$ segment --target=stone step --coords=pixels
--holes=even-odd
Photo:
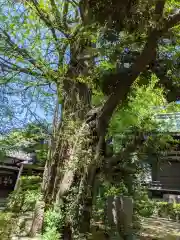
[[[3,211],[5,208],[6,207],[7,199],[3,198],[0,198],[0,211]]]

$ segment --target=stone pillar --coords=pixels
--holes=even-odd
[[[114,197],[109,197],[108,200],[108,221],[110,226],[115,226],[117,231],[119,235],[119,238],[123,240],[130,239],[132,239],[132,227],[133,207],[133,201],[131,197],[125,196],[116,196]]]
[[[163,194],[163,200],[169,203],[180,203],[180,195],[172,194]]]

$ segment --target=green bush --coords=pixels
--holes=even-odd
[[[92,217],[95,222],[106,221],[107,221],[106,207],[107,198],[110,196],[127,195],[128,195],[128,190],[124,183],[122,182],[117,183],[119,184],[113,185],[106,183],[104,183],[99,185],[98,192],[95,199],[94,198],[93,207],[93,217]]]
[[[7,207],[8,210],[13,212],[17,212],[17,213],[21,210],[23,203],[23,194],[16,191],[13,191],[9,196],[8,198]]]
[[[146,217],[151,217],[154,213],[156,209],[156,206],[155,201],[153,201],[150,199],[149,198],[146,191],[140,191],[136,193],[135,193],[134,198],[135,204],[134,203],[134,208],[135,214],[136,212],[139,216]]]
[[[57,209],[50,209],[45,213],[44,226],[47,227],[51,228],[54,227],[59,228],[60,222],[63,221],[63,214],[58,210],[60,209],[55,210]]]
[[[142,201],[141,204],[138,205],[138,209],[137,211],[140,216],[145,217],[150,217],[154,214],[155,210],[154,203],[150,201],[148,202]]]
[[[51,240],[51,239],[55,240],[59,240],[60,238],[60,233],[64,224],[64,214],[60,208],[58,208],[54,207],[46,211],[44,221],[44,230],[43,239],[46,240]]]
[[[46,231],[43,235],[43,240],[53,240],[51,239],[55,240],[59,240],[60,238],[60,234],[58,232],[56,227],[48,228],[50,227],[46,228]]]
[[[16,212],[23,211],[30,211],[33,209],[34,209],[36,201],[40,198],[40,188],[41,178],[38,176],[29,176],[27,177],[21,177],[18,188],[17,190],[12,192],[9,196],[8,200],[7,207],[10,211]]]
[[[173,219],[171,220],[175,220],[180,219],[180,204],[163,202],[158,202],[157,205],[157,210],[158,216],[163,217],[167,217]]]
[[[21,176],[19,188],[22,190],[34,190],[40,188],[41,182],[42,182],[42,178],[39,176],[23,176],[22,178]]]
[[[34,209],[35,207],[36,202],[39,198],[40,200],[41,195],[39,189],[35,190],[28,190],[24,192],[24,196],[23,200],[22,211],[30,211]]]
[[[105,197],[111,196],[122,195],[128,195],[128,190],[124,183],[122,182],[121,182],[117,185],[119,186],[114,186],[108,187],[107,185],[106,189],[105,194],[104,192]]]
[[[15,221],[16,223],[16,219],[13,213],[9,212],[1,212],[0,215],[0,239],[5,240],[10,240],[11,238],[12,229],[14,232],[14,226],[16,226]]]

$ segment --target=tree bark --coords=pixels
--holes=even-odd
[[[82,191],[79,197],[79,206],[81,203],[82,210],[80,214],[79,215],[79,232],[83,234],[88,233],[90,230],[90,224],[92,212],[92,206],[94,190],[94,186],[96,174],[96,167],[94,166],[90,166],[87,174],[86,174],[84,183],[83,192]]]
[[[33,221],[31,226],[30,233],[29,232],[30,237],[34,237],[38,234],[41,234],[42,233],[42,229],[44,217],[45,204],[43,200],[42,199],[38,201],[37,202],[35,208]]]
[[[85,84],[81,83],[74,83],[68,80],[64,83],[65,99],[63,106],[63,121],[60,129],[56,136],[55,145],[54,149],[45,166],[44,177],[42,186],[42,190],[44,194],[44,198],[46,203],[46,207],[55,203],[58,204],[64,203],[64,205],[72,205],[74,200],[65,200],[71,198],[72,190],[74,186],[77,188],[82,188],[81,193],[77,193],[75,196],[77,203],[74,215],[72,214],[71,218],[76,220],[77,224],[69,220],[68,211],[65,206],[66,217],[66,221],[63,232],[64,239],[71,239],[73,231],[77,231],[80,233],[87,233],[89,230],[92,208],[93,187],[95,176],[95,168],[91,166],[93,159],[93,146],[90,145],[93,142],[91,129],[85,120],[85,116],[90,108],[91,93]],[[72,126],[71,127],[72,121],[76,124],[76,127]],[[82,211],[79,211],[79,206],[81,205]],[[84,151],[84,154],[80,153]]]
[[[66,132],[69,132],[71,127],[70,125],[72,120],[75,122],[82,122],[86,113],[89,111],[91,102],[91,93],[86,84],[68,80],[73,74],[70,69],[67,75],[67,79],[64,80],[63,91],[64,92],[63,113],[61,126],[59,130],[54,137],[55,139],[52,153],[46,164],[44,175],[43,184],[42,188],[45,196],[45,202],[50,203],[55,200],[59,183],[62,176],[61,171],[69,161],[72,149],[73,148],[72,143],[73,142],[69,143],[68,136],[66,136]],[[71,136],[77,132],[71,129]]]

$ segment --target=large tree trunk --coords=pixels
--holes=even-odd
[[[77,234],[85,234],[89,232],[90,228],[90,224],[92,209],[92,205],[94,185],[96,174],[96,169],[97,165],[95,153],[95,149],[97,142],[92,139],[91,129],[90,129],[88,124],[83,124],[76,135],[77,140],[74,144],[69,157],[68,162],[64,166],[64,173],[60,180],[58,187],[57,187],[54,195],[56,198],[56,204],[61,204],[62,200],[68,208],[67,210],[65,205],[65,207],[67,218],[68,226],[71,225],[73,233],[74,231]]]
[[[61,126],[55,134],[51,153],[45,167],[42,188],[46,205],[46,207],[51,206],[55,204],[60,206],[62,202],[66,215],[65,217],[66,221],[63,233],[65,239],[72,239],[72,232],[80,233],[84,234],[89,232],[92,208],[93,191],[96,172],[97,153],[96,148],[98,140],[98,137],[92,135],[96,135],[91,123],[86,123],[86,114],[89,112],[90,108],[91,93],[85,84],[81,83],[75,83],[69,80],[64,83],[64,90],[66,94],[63,106],[63,120]]]
[[[72,150],[74,155],[75,148],[73,140],[77,142],[76,137],[77,132],[78,132],[76,128],[79,127],[79,124],[82,124],[85,114],[89,111],[90,107],[90,92],[86,84],[81,83],[77,83],[66,79],[64,82],[64,93],[63,114],[61,126],[57,128],[53,138],[52,144],[50,149],[51,153],[45,167],[43,182],[42,188],[44,193],[45,199],[46,202],[50,202],[56,198],[57,190],[57,186],[60,182],[60,178],[63,177],[61,173],[63,168],[72,161]],[[71,161],[68,160],[71,158]]]

